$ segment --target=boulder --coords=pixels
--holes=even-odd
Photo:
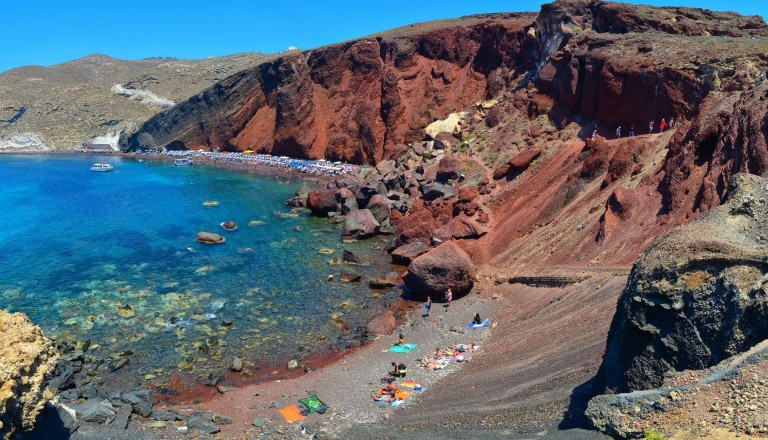
[[[344,282],[359,282],[362,278],[361,274],[354,270],[349,268],[345,268],[340,271],[339,279]]]
[[[354,193],[350,189],[346,188],[342,188],[336,193],[336,198],[343,214],[346,214],[350,211],[354,209],[358,209],[358,204]]]
[[[139,390],[121,394],[121,400],[131,406],[133,412],[145,418],[150,416],[152,412],[153,400],[151,391],[147,390]]]
[[[376,170],[380,176],[385,176],[395,171],[396,167],[394,160],[386,160],[381,162],[376,165]]]
[[[345,262],[355,264],[367,264],[367,262],[364,258],[357,254],[357,252],[346,249],[343,251],[342,260]]]
[[[609,334],[604,358],[595,380],[596,392],[609,391],[625,392],[659,387],[668,371],[703,369],[749,349],[768,337],[768,309],[765,305],[768,292],[765,274],[768,270],[768,255],[764,233],[768,228],[768,192],[765,179],[747,174],[735,174],[731,180],[723,204],[687,224],[674,229],[651,245],[635,262],[626,286],[619,299]]]
[[[214,424],[206,422],[194,418],[189,420],[187,426],[191,429],[203,432],[209,434],[214,434],[219,432],[220,428]]]
[[[479,195],[479,191],[477,187],[471,186],[464,186],[459,189],[458,196],[458,202],[465,203],[471,202],[476,199]]]
[[[398,281],[399,277],[397,273],[392,272],[388,274],[388,275],[376,278],[369,281],[369,287],[376,289],[381,289],[390,288],[396,286]]]
[[[452,186],[447,184],[436,182],[432,182],[421,186],[421,191],[423,195],[424,200],[431,201],[439,198],[448,199],[454,196],[454,190]]]
[[[220,244],[225,242],[227,240],[223,236],[214,233],[204,232],[201,231],[196,235],[195,240],[198,242],[205,244]]]
[[[382,223],[389,218],[390,208],[390,201],[384,196],[380,194],[375,194],[371,198],[366,206],[366,209],[370,210],[375,219],[380,223]]]
[[[308,195],[306,204],[313,214],[317,216],[321,216],[325,217],[328,213],[337,211],[336,190],[331,189],[312,190]]]
[[[396,326],[396,322],[394,314],[390,309],[381,315],[372,320],[367,326],[367,330],[368,334],[377,336],[382,335],[388,335],[393,333]]]
[[[116,417],[116,413],[110,404],[95,400],[89,400],[76,408],[76,410],[80,420],[90,423],[95,423],[104,425],[113,421]]]
[[[369,209],[356,209],[349,212],[346,216],[343,229],[342,236],[346,238],[354,238],[361,239],[370,237],[376,234],[381,226],[380,224],[373,215]]]
[[[436,135],[434,142],[434,148],[442,150],[450,151],[457,145],[458,141],[453,134],[445,132],[441,132]]]
[[[452,155],[447,155],[441,158],[438,165],[438,169],[436,177],[436,180],[440,182],[446,182],[449,180],[453,180],[458,179],[461,162],[458,156],[450,154]]]
[[[428,209],[426,209],[420,201],[412,207],[410,215],[402,219],[398,222],[395,234],[395,246],[401,246],[413,242],[419,241],[428,244],[431,240],[433,230],[437,228],[438,224]]]
[[[54,370],[58,354],[52,343],[43,333],[40,327],[33,325],[23,313],[9,313],[0,309],[0,353],[4,353],[0,357],[0,438],[9,438],[19,431],[32,429],[37,417],[44,407],[46,399],[44,394],[46,375]]]
[[[396,248],[391,254],[393,264],[408,265],[416,258],[429,250],[429,245],[420,241],[416,241]]]
[[[434,231],[433,236],[433,241],[438,242],[448,241],[452,239],[477,239],[488,233],[488,229],[472,219],[463,215],[451,219],[448,223]]]
[[[222,228],[228,231],[233,231],[237,229],[237,226],[235,222],[231,220],[227,220],[229,221],[222,222],[220,225]]]
[[[476,269],[468,254],[453,242],[449,241],[438,246],[413,260],[408,267],[404,282],[415,295],[423,298],[429,295],[437,297],[444,294],[447,289],[451,289],[454,295],[460,295],[469,291],[473,287]]]
[[[241,371],[243,368],[243,364],[242,360],[238,357],[235,357],[232,363],[231,370],[237,372]]]

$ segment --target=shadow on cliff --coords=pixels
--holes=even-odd
[[[22,440],[62,440],[71,438],[72,433],[78,428],[70,429],[61,418],[57,410],[49,404],[46,404],[42,412],[38,417],[33,430],[23,434]]]
[[[596,395],[594,388],[596,376],[593,377],[574,388],[571,393],[569,405],[563,416],[562,420],[558,426],[558,429],[563,430],[579,428],[584,429],[591,429],[591,425],[585,414],[589,400]]]

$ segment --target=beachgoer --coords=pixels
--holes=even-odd
[[[427,301],[425,305],[425,310],[426,312],[425,316],[428,317],[430,316],[430,311],[432,303],[431,297],[429,296],[428,295]]]
[[[660,121],[659,128],[660,132],[662,132],[664,131],[666,127],[666,123],[664,118],[662,118],[661,123]]]
[[[402,378],[406,377],[407,371],[407,366],[402,363],[398,363],[396,367],[397,376],[395,377],[402,377]]]
[[[635,136],[634,131],[634,125],[630,127],[629,132],[629,137],[633,137]]]
[[[655,120],[651,120],[649,124],[649,133],[650,135],[653,131],[655,124]]]
[[[675,127],[675,117],[672,117],[670,120],[669,125],[667,125],[671,128]]]
[[[381,395],[389,395],[394,397],[395,393],[399,390],[394,382],[390,382],[392,383],[389,383],[381,389]]]
[[[404,337],[402,333],[401,334],[400,332],[399,337],[395,345],[398,346],[403,346],[405,342],[405,341]]]
[[[621,126],[618,126],[616,129],[616,137],[617,139],[621,138]]]
[[[482,324],[482,320],[480,317],[479,313],[476,313],[475,315],[472,323],[477,325]]]
[[[445,298],[447,303],[447,307],[451,307],[450,306],[452,299],[452,292],[450,288],[446,291]]]

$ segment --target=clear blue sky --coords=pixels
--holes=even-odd
[[[27,64],[49,65],[96,53],[127,59],[166,56],[181,58],[199,58],[251,51],[274,53],[292,46],[306,49],[341,41],[412,23],[486,12],[517,11],[538,11],[542,1],[530,0],[450,0],[434,1],[412,0],[367,1],[335,0],[317,1],[277,0],[33,0],[5,0],[0,11],[0,27],[4,36],[0,59],[0,72]],[[658,0],[632,1],[627,2],[656,5],[701,7],[718,10],[733,10],[742,14],[768,16],[768,2],[761,0]]]

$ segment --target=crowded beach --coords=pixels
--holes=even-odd
[[[317,160],[300,159],[290,158],[286,156],[274,156],[266,154],[255,154],[247,152],[234,152],[180,151],[175,150],[157,154],[176,159],[189,159],[215,163],[220,162],[245,165],[260,165],[314,175],[324,175],[333,176],[343,174],[358,174],[366,165],[361,166],[338,162],[331,162],[323,159]]]

